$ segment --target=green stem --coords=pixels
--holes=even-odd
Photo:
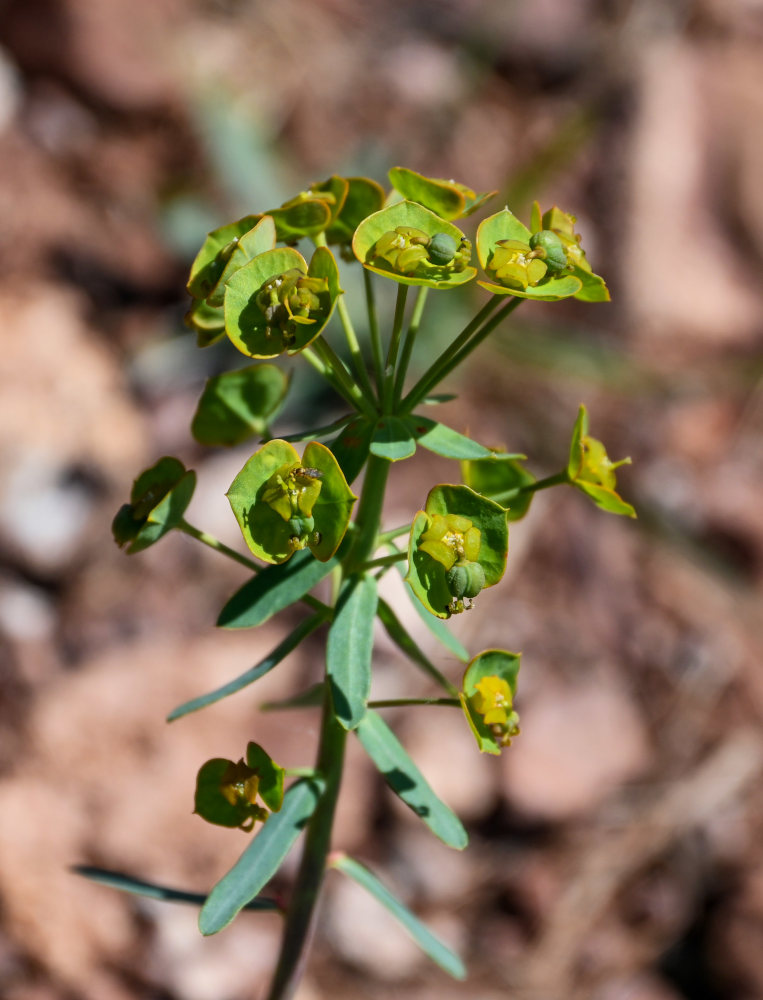
[[[213,536],[193,526],[183,519],[176,525],[176,529],[192,537],[218,552],[239,563],[254,573],[259,573],[263,568],[249,558],[226,545]]]
[[[406,375],[429,291],[428,287],[422,286],[419,291],[413,313],[404,340],[396,377],[394,391],[394,397],[397,402],[402,396]]]
[[[494,295],[468,324],[440,357],[421,377],[401,403],[400,410],[405,413],[411,411],[443,377],[439,373],[468,341],[474,332],[487,320],[498,304],[498,298]]]
[[[391,541],[404,534],[408,534],[411,529],[411,523],[409,523],[404,525],[388,530],[379,534],[377,538],[377,548],[379,548]]]
[[[383,377],[384,367],[383,352],[379,328],[372,274],[365,266],[363,270],[364,284],[366,296],[370,337],[373,357],[378,396],[381,400],[383,390]]]
[[[566,470],[563,471],[530,484],[496,494],[486,494],[490,499],[502,504],[516,498],[518,496],[524,494],[532,493],[558,485],[569,483],[569,478]]]
[[[363,391],[368,398],[373,399],[374,393],[356,334],[342,292],[336,300],[336,309],[340,319],[356,373]],[[313,241],[317,247],[328,248],[325,233],[321,232],[315,236]]]
[[[299,353],[332,387],[353,409],[357,409],[357,404],[351,393],[345,390],[339,379],[334,377],[333,373],[318,355],[310,347],[306,347]]]
[[[325,789],[311,818],[305,839],[304,848],[293,895],[287,912],[280,954],[267,1000],[289,1000],[295,993],[304,969],[315,923],[316,906],[325,873],[335,810],[341,783],[347,732],[335,718],[327,686],[323,712],[320,741],[315,769],[324,777]]]
[[[451,358],[448,362],[440,368],[435,379],[427,389],[427,392],[446,377],[452,371],[463,363],[466,357],[478,347],[508,315],[512,313],[525,299],[512,296],[509,301],[486,323],[471,336],[468,340]],[[418,398],[413,405],[417,405],[420,400]]]
[[[383,407],[384,413],[389,413],[393,398],[395,369],[403,326],[408,289],[407,285],[398,285],[393,327],[387,355],[384,376]]]
[[[266,1000],[290,1000],[295,993],[305,965],[315,922],[316,906],[327,864],[335,809],[340,788],[347,734],[334,715],[329,686],[326,684],[316,769],[325,780],[325,789],[308,826],[302,857],[291,902],[287,912],[281,949],[273,980]],[[374,553],[390,462],[372,455],[368,462],[356,519],[357,529],[350,551],[345,561],[345,573],[355,571]]]
[[[389,555],[378,557],[364,563],[361,568],[363,572],[379,567],[390,566],[407,558],[407,552],[399,552]]]
[[[211,548],[244,566],[254,573],[258,573],[264,568],[247,557],[226,545],[213,536],[193,526],[183,519],[176,525],[176,529],[201,542]],[[332,609],[327,605],[311,595],[307,594],[300,598],[302,602],[315,610],[331,613]]]
[[[377,415],[373,404],[353,381],[346,366],[326,340],[320,335],[313,343],[314,349],[328,369],[337,379],[349,397],[350,402],[358,410],[372,419],[376,419]]]
[[[402,707],[416,705],[425,705],[447,707],[460,707],[460,701],[456,698],[441,698],[427,699],[423,698],[419,699],[415,698],[401,698],[397,699],[388,699],[372,701],[368,701],[368,708]]]

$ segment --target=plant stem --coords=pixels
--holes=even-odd
[[[353,409],[357,409],[356,401],[351,394],[344,387],[338,378],[334,377],[333,373],[329,368],[312,348],[306,346],[300,353],[303,358],[328,382],[337,394],[341,396]]]
[[[401,356],[396,376],[394,391],[394,400],[399,401],[402,396],[406,375],[429,291],[428,287],[422,286],[419,290],[411,319],[404,339]]]
[[[247,557],[226,545],[213,536],[193,526],[183,519],[176,525],[176,529],[201,542],[211,548],[244,566],[254,573],[258,573],[264,568]],[[332,612],[331,608],[310,594],[306,594],[301,598],[302,602],[317,611]]]
[[[379,548],[403,534],[409,534],[412,525],[409,523],[404,525],[388,530],[379,534],[377,538],[377,548]]]
[[[409,412],[427,395],[431,388],[441,380],[440,371],[489,317],[499,303],[494,295],[468,324],[440,357],[421,377],[408,394],[402,401],[400,408],[402,412]]]
[[[431,699],[419,698],[401,698],[397,699],[388,699],[372,701],[368,701],[368,708],[402,707],[414,705],[424,705],[446,707],[460,707],[460,701],[456,698],[435,698]]]
[[[246,567],[254,573],[261,572],[262,567],[249,558],[226,545],[213,536],[193,526],[183,519],[176,525],[176,529],[196,539],[211,548]]]
[[[511,297],[507,303],[480,329],[461,348],[442,370],[438,375],[436,384],[443,379],[453,370],[461,364],[469,354],[473,352],[492,331],[526,299],[519,297]]]
[[[408,285],[398,285],[393,327],[387,355],[384,377],[383,404],[383,411],[387,413],[391,412],[390,407],[393,401],[395,369],[402,331],[408,290]]]
[[[287,913],[280,953],[273,980],[266,1000],[290,1000],[295,993],[305,965],[315,921],[316,906],[327,864],[335,808],[340,788],[347,734],[334,715],[329,686],[326,684],[316,769],[325,780],[325,789],[308,826],[302,857],[291,902]],[[345,574],[356,572],[374,552],[390,462],[372,455],[368,462],[356,518],[357,530],[352,546],[345,561]]]
[[[365,571],[379,567],[390,566],[407,558],[407,552],[397,552],[389,555],[378,557],[369,561],[365,562],[361,568]]]
[[[336,300],[336,309],[343,328],[355,371],[364,392],[369,398],[373,398],[374,394],[356,334],[342,292]],[[314,242],[317,247],[328,248],[325,233],[321,232],[314,237]]]
[[[531,493],[558,485],[569,483],[567,471],[563,471],[530,484],[496,494],[486,494],[490,499],[502,504],[515,498],[520,495]]]
[[[321,334],[313,343],[316,352],[328,369],[336,378],[347,394],[352,405],[367,416],[375,419],[377,415],[374,409],[373,402],[369,401],[360,389],[353,381],[347,367],[324,338]]]
[[[364,284],[366,296],[370,337],[373,357],[378,396],[381,400],[383,389],[383,379],[384,367],[383,352],[379,328],[372,274],[365,266],[363,270]]]
[[[341,783],[347,732],[335,718],[327,686],[324,704],[320,739],[316,768],[324,778],[325,788],[309,824],[293,896],[287,912],[280,954],[267,1000],[289,1000],[295,993],[305,966],[315,922],[316,905],[325,873],[335,809]]]

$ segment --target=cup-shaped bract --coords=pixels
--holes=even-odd
[[[196,332],[197,340],[197,346],[201,348],[208,347],[222,339],[225,335],[224,313],[222,308],[210,306],[205,299],[194,299],[184,318],[185,325]]]
[[[247,749],[246,760],[240,758],[238,762],[222,758],[214,758],[206,762],[198,771],[195,796],[195,813],[208,822],[230,828],[239,828],[247,832],[252,829],[256,821],[266,821],[270,811],[276,812],[280,810],[283,800],[284,769],[275,763],[261,746],[251,741]],[[263,805],[257,803],[258,796]]]
[[[516,459],[505,459],[501,461],[494,461],[490,459],[474,459],[461,461],[461,473],[464,484],[479,493],[495,500],[508,509],[508,522],[520,520],[527,512],[534,495],[532,492],[520,493],[510,498],[503,495],[531,485],[535,482],[535,477]],[[496,454],[500,455],[501,451],[497,449]]]
[[[134,482],[129,503],[122,506],[113,520],[112,530],[115,541],[120,547],[127,546],[127,554],[134,554],[147,548],[180,523],[193,495],[196,481],[196,473],[186,469],[181,461],[172,457],[163,457],[153,466],[141,473]]]
[[[196,299],[206,299],[213,290],[224,270],[226,263],[237,247],[239,239],[256,225],[262,216],[250,215],[208,233],[192,264],[187,287],[188,292]]]
[[[276,244],[276,226],[271,216],[266,215],[259,218],[254,227],[235,240],[235,247],[227,258],[220,276],[208,295],[206,300],[209,306],[216,307],[222,307],[224,300],[225,289],[230,278],[243,266],[260,254],[275,248]]]
[[[622,465],[631,463],[631,459],[627,458],[614,462],[609,458],[602,442],[588,435],[588,414],[585,406],[581,404],[573,431],[567,469],[567,476],[570,483],[590,497],[599,508],[611,513],[628,516],[633,518],[637,516],[633,507],[621,498],[615,490],[616,482],[615,470]]]
[[[562,245],[569,271],[581,281],[581,289],[573,296],[581,301],[594,302],[610,301],[609,291],[603,278],[593,272],[591,266],[581,245],[581,236],[575,232],[576,217],[554,206],[542,214],[538,202],[534,202],[532,211],[531,228],[535,239],[544,234],[556,237]]]
[[[207,381],[191,424],[191,433],[198,443],[210,446],[235,446],[255,434],[266,435],[270,423],[280,408],[287,393],[290,379],[278,366],[266,363],[260,363],[210,377]]]
[[[452,221],[471,214],[480,208],[498,192],[494,191],[477,194],[470,188],[456,181],[427,177],[413,170],[403,167],[394,167],[388,172],[389,180],[393,187],[404,199],[418,203],[442,218]]]
[[[508,511],[497,503],[462,485],[440,484],[430,491],[424,509],[416,514],[412,525],[409,543],[409,566],[406,579],[415,595],[429,612],[440,618],[447,618],[470,608],[473,600],[482,589],[495,585],[504,575],[508,550]]]
[[[309,266],[299,252],[292,248],[286,247],[267,251],[259,255],[237,271],[227,283],[224,302],[225,329],[229,338],[242,353],[255,358],[271,358],[283,353],[294,354],[304,349],[319,335],[330,319],[337,297],[342,294],[336,262],[330,250],[320,246],[314,253]]]
[[[469,263],[471,256],[471,244],[457,227],[420,205],[410,201],[403,201],[387,207],[363,220],[357,228],[352,245],[355,255],[366,268],[402,284],[426,286],[441,289],[457,287],[473,279],[477,272]]]
[[[351,242],[356,229],[366,217],[378,211],[383,207],[385,199],[384,189],[374,180],[364,177],[342,178],[347,184],[347,192],[339,210],[333,214],[325,233],[327,242],[331,244],[347,244]]]
[[[247,545],[254,555],[270,563],[283,563],[296,551],[307,546],[320,561],[329,561],[345,535],[356,498],[331,451],[316,441],[307,445],[301,458],[290,443],[277,439],[267,443],[252,456],[233,481],[227,495]]]
[[[582,281],[571,273],[550,268],[546,260],[548,253],[544,247],[530,245],[534,234],[506,208],[484,220],[478,228],[476,239],[477,251],[480,263],[490,280],[477,282],[493,294],[509,295],[551,301],[573,296],[582,289]]]
[[[499,754],[503,747],[510,745],[512,738],[519,733],[519,719],[513,705],[521,654],[499,649],[487,649],[472,659],[466,668],[459,697],[464,713],[481,752]]]

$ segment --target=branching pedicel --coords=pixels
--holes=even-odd
[[[261,663],[224,686],[174,709],[170,721],[233,694],[274,668],[314,630],[328,626],[325,678],[315,687],[271,708],[322,705],[321,737],[316,766],[285,773],[255,741],[238,762],[217,758],[205,762],[197,775],[196,812],[209,822],[245,830],[264,824],[232,870],[213,888],[200,910],[200,930],[210,935],[224,928],[242,908],[278,908],[261,893],[304,827],[303,858],[287,911],[282,948],[268,998],[281,1000],[292,995],[304,964],[316,902],[326,867],[335,867],[361,884],[398,917],[428,955],[454,977],[466,975],[462,962],[358,862],[329,851],[347,733],[354,732],[390,787],[442,841],[461,850],[468,838],[459,820],[433,791],[377,711],[389,705],[418,704],[460,707],[481,751],[498,755],[520,731],[514,704],[520,655],[500,648],[468,655],[442,622],[479,604],[480,592],[501,582],[508,553],[508,522],[524,516],[536,491],[560,484],[574,485],[607,512],[636,516],[615,491],[615,468],[602,443],[589,436],[587,412],[580,407],[564,469],[537,481],[518,455],[491,449],[416,411],[423,401],[524,299],[608,301],[607,285],[592,271],[574,229],[575,218],[555,207],[542,214],[536,202],[529,230],[506,208],[484,220],[476,232],[476,249],[489,301],[405,395],[405,375],[430,289],[452,291],[477,277],[470,239],[454,224],[490,199],[452,181],[431,179],[404,168],[392,169],[390,195],[371,179],[332,177],[268,213],[246,217],[209,234],[193,264],[188,288],[193,300],[186,320],[203,348],[226,335],[243,354],[260,362],[208,380],[192,425],[193,435],[204,445],[233,445],[258,435],[265,440],[232,482],[227,495],[247,547],[267,568],[234,551],[183,520],[196,478],[175,458],[163,458],[139,476],[113,524],[115,540],[133,554],[175,528],[246,565],[253,575],[221,610],[219,627],[255,627],[295,602],[306,606],[307,616]],[[343,419],[284,440],[269,432],[289,388],[281,369],[261,360],[299,352],[349,407]],[[412,457],[419,446],[459,462],[462,482],[434,485],[410,525],[384,531],[380,517],[390,463]],[[404,656],[443,687],[446,697],[370,702],[374,620],[377,616]],[[408,593],[425,611],[436,637],[466,664],[460,686],[448,679],[420,649],[377,591],[380,576],[407,560]],[[364,268],[373,369],[368,369],[344,302],[336,259],[329,246]],[[374,306],[374,274],[398,283],[397,307],[388,343],[382,344]],[[322,334],[336,309],[352,365],[345,364]],[[86,873],[128,891],[146,892],[146,883],[89,869]],[[313,587],[331,574],[335,599],[327,605],[310,594]],[[408,286],[418,286],[418,298],[406,328],[405,311]],[[315,244],[309,262],[292,246],[300,240]],[[350,485],[365,470],[359,503]],[[407,534],[407,553],[396,543]],[[301,454],[293,445],[308,440]]]

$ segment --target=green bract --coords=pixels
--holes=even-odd
[[[242,353],[254,358],[270,358],[285,352],[294,354],[305,348],[318,336],[329,320],[337,298],[341,293],[336,263],[330,250],[321,246],[314,253],[309,266],[298,251],[287,247],[267,251],[256,257],[235,273],[227,284],[224,303],[225,329],[229,338]]]
[[[402,167],[394,167],[388,173],[389,179],[394,189],[400,193],[404,199],[420,204],[444,219],[453,220],[469,215],[476,211],[498,192],[486,192],[478,195],[471,189],[464,185],[454,181],[427,177],[410,169]]]
[[[239,239],[256,225],[261,217],[251,215],[212,231],[207,236],[192,264],[187,287],[188,292],[196,299],[205,299],[209,296],[222,274],[226,264],[236,248]]]
[[[272,218],[266,215],[261,218],[253,228],[234,241],[235,247],[227,258],[223,270],[207,297],[208,306],[219,307],[223,305],[226,285],[232,276],[243,266],[260,254],[275,248],[276,244],[276,227]]]
[[[246,762],[243,758],[236,762],[222,758],[214,758],[206,762],[198,772],[195,799],[195,812],[208,822],[218,825],[251,831],[256,821],[266,821],[270,811],[277,812],[281,809],[284,795],[284,769],[277,765],[258,743],[250,742],[247,748]],[[258,805],[256,801],[258,795],[264,805]]]
[[[588,414],[585,406],[581,404],[572,435],[567,472],[569,482],[588,495],[598,507],[608,512],[633,517],[637,516],[634,508],[620,497],[615,490],[616,482],[615,468],[632,462],[629,457],[614,463],[610,460],[602,443],[588,435]]]
[[[188,327],[196,332],[197,338],[197,344],[200,348],[207,347],[223,338],[225,334],[225,328],[223,310],[209,305],[204,299],[194,299],[184,318],[184,322]]]
[[[508,513],[503,507],[466,486],[443,484],[433,488],[428,495],[424,510],[417,513],[412,525],[409,544],[409,567],[406,579],[415,595],[430,612],[442,619],[471,608],[474,597],[484,588],[495,585],[504,574],[508,549]]]
[[[257,556],[269,563],[283,563],[300,549],[308,547],[320,561],[326,562],[332,557],[345,534],[356,497],[350,489],[335,458],[328,448],[316,442],[308,444],[301,459],[290,443],[273,439],[254,454],[234,480],[227,495],[248,547]]]
[[[582,289],[582,282],[578,277],[562,272],[558,274],[550,269],[546,260],[547,252],[542,246],[531,247],[530,242],[533,234],[506,208],[500,212],[485,219],[480,225],[477,232],[476,243],[480,264],[491,280],[477,282],[483,287],[495,294],[509,294],[520,297],[544,300],[555,300],[576,295]]]
[[[127,545],[127,553],[133,554],[147,548],[180,523],[191,499],[196,483],[195,471],[186,470],[182,462],[175,458],[165,457],[137,477],[132,487],[130,502],[120,508],[112,524],[112,530],[116,543],[121,547]]]
[[[265,363],[250,366],[209,378],[206,383],[191,425],[191,433],[200,444],[230,446],[238,444],[255,434],[264,434],[288,392],[289,377],[275,365]]]
[[[376,182],[366,177],[352,177],[344,179],[348,185],[345,198],[337,214],[332,217],[326,232],[326,238],[329,243],[350,243],[356,229],[363,219],[382,208],[385,198],[384,189]]]
[[[568,270],[581,281],[582,287],[575,295],[577,299],[590,302],[610,301],[609,292],[603,278],[593,273],[592,269],[580,244],[581,238],[574,230],[576,217],[563,211],[556,206],[541,215],[539,203],[534,201],[532,213],[531,227],[535,237],[541,233],[551,233],[557,237],[563,248],[567,260]]]
[[[465,672],[459,697],[464,712],[481,751],[498,755],[503,747],[510,745],[512,738],[519,733],[519,719],[513,708],[513,698],[515,694],[521,654],[498,649],[489,649],[479,654],[470,661]]]
[[[471,255],[471,245],[459,228],[412,201],[403,201],[383,209],[366,218],[358,227],[352,245],[355,255],[369,270],[406,285],[421,285],[436,288],[453,288],[470,281],[476,274],[476,268],[468,266]],[[430,259],[429,246],[435,237],[436,255],[439,260],[443,259],[443,237],[450,237],[455,247],[454,257],[447,264],[437,263]]]
[[[535,482],[535,477],[525,469],[521,463],[514,459],[507,459],[500,462],[488,459],[461,461],[461,472],[464,483],[477,492],[495,500],[508,509],[508,521],[520,520],[527,513],[534,494],[529,492],[510,497],[503,495],[530,485]],[[496,451],[496,455],[501,455],[502,451]]]

